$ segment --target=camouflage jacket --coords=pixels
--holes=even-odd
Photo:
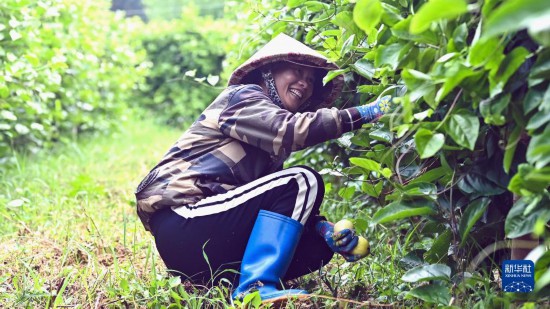
[[[293,152],[340,136],[344,133],[361,127],[363,123],[359,112],[354,108],[339,110],[335,108],[321,108],[314,112],[292,113],[278,106],[256,85],[240,85],[229,87],[221,93],[179,139],[138,186],[136,193],[138,214],[146,229],[150,230],[148,221],[154,212],[162,208],[186,205],[192,205],[205,197],[215,195],[245,184],[281,169],[284,161]]]

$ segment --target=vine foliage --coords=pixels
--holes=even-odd
[[[355,179],[344,183],[359,190],[340,190],[341,197],[349,198],[350,191],[359,203],[369,201],[361,207],[380,206],[368,221],[372,224],[414,223],[414,231],[433,240],[428,247],[403,253],[403,258],[410,262],[403,280],[414,284],[429,281],[412,289],[408,295],[433,303],[448,304],[457,286],[451,283],[484,270],[470,261],[486,246],[507,239],[528,235],[548,241],[550,162],[550,50],[550,7],[542,1],[532,0],[485,1],[447,0],[349,0],[319,1],[289,0],[281,1],[246,2],[238,11],[252,10],[248,17],[249,31],[242,34],[243,45],[238,54],[231,54],[228,63],[237,63],[277,34],[285,32],[322,52],[342,68],[326,75],[324,82],[343,74],[348,87],[339,103],[340,107],[363,104],[385,94],[399,95],[401,103],[396,111],[333,144],[319,146],[328,149],[340,148],[337,152],[341,161],[334,166],[342,175]],[[549,283],[548,256],[548,252],[537,264],[536,278],[548,278],[536,282],[536,291],[541,295]],[[301,155],[311,163],[324,167],[328,153],[312,151]]]

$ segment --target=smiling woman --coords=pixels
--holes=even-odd
[[[318,215],[324,192],[324,185],[321,176],[309,167],[299,166],[283,169],[283,164],[292,152],[338,137],[349,131],[361,128],[364,123],[377,120],[383,113],[379,101],[357,108],[342,109],[329,108],[342,89],[343,80],[340,76],[323,86],[322,79],[329,70],[339,69],[323,56],[305,45],[281,33],[233,72],[228,86],[200,116],[143,180],[136,191],[138,214],[146,229],[154,235],[158,250],[165,263],[173,273],[202,284],[226,278],[235,284],[233,298],[241,298],[254,289],[258,289],[263,300],[291,294],[304,294],[302,290],[278,290],[284,280],[296,278],[316,270],[329,262],[335,251],[349,261],[356,261],[366,254],[353,254],[359,240],[350,228],[333,234],[333,225]],[[240,276],[236,276],[230,269],[240,270]]]
[[[276,64],[272,74],[275,82],[277,92],[281,98],[284,107],[291,112],[295,112],[299,110],[302,105],[308,101],[314,91],[315,71],[313,68],[291,63],[283,62]]]

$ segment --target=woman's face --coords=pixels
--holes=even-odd
[[[273,68],[272,73],[275,83],[276,89],[283,104],[286,109],[292,112],[298,111],[300,106],[310,98],[313,92],[313,87],[315,79],[315,70],[312,68],[290,63],[284,63]]]

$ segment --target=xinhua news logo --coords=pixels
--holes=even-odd
[[[505,260],[502,266],[502,290],[505,292],[524,293],[528,293],[533,291],[535,283],[534,278],[534,263],[529,260]]]

